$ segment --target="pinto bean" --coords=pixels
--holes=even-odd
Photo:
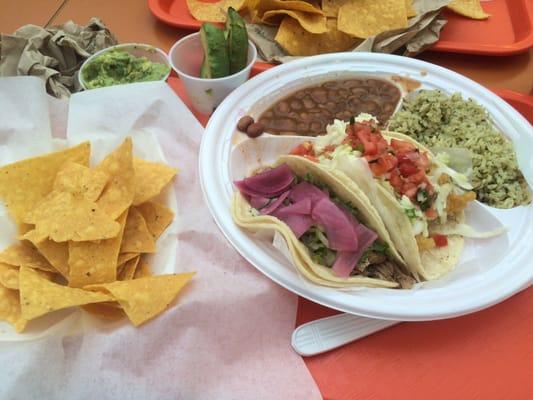
[[[258,122],[250,124],[246,130],[246,134],[251,138],[255,138],[261,135],[264,131],[265,127],[262,123]]]
[[[238,123],[237,124],[237,129],[241,132],[246,133],[249,126],[254,123],[254,119],[250,116],[246,115],[239,119]]]

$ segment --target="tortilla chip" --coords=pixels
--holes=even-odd
[[[364,39],[378,34],[385,31],[407,27],[407,14],[404,0],[383,0],[379,1],[371,0],[354,0],[353,2],[345,4],[339,8],[338,21],[338,30],[350,35]]]
[[[354,0],[322,0],[321,5],[322,5],[322,9],[324,13],[327,17],[337,18],[339,9],[342,5],[352,2]]]
[[[125,317],[125,312],[121,309],[114,305],[117,303],[109,303],[106,302],[102,303],[88,304],[81,306],[83,309],[91,314],[103,319],[108,320],[117,320]]]
[[[33,243],[34,246],[42,256],[44,256],[49,263],[64,277],[68,279],[69,268],[68,261],[69,254],[68,253],[68,242],[62,242],[60,243],[47,239],[40,241],[36,240],[33,236],[36,234],[36,230],[26,235],[26,239]]]
[[[260,7],[264,0],[247,0],[246,3],[246,9],[248,14],[248,18],[252,24],[261,24],[262,22],[261,18],[263,14],[263,13],[268,10],[264,8],[261,9]]]
[[[124,232],[120,253],[136,252],[137,253],[152,253],[156,251],[155,241],[147,227],[146,223],[141,213],[136,208],[132,207],[129,212]]]
[[[138,265],[140,256],[138,256],[134,258],[126,262],[126,263],[119,267],[118,271],[118,276],[117,280],[129,280],[133,279],[134,276]]]
[[[132,155],[132,142],[131,138],[127,138],[122,144],[105,158],[96,168],[96,170],[106,173],[110,178],[102,194],[97,203],[100,208],[113,219],[118,218],[132,203],[135,191],[135,180]]]
[[[0,262],[0,285],[3,285],[5,288],[17,290],[19,289],[19,282],[18,278],[19,272],[19,268],[6,264]]]
[[[267,24],[276,25],[280,23],[285,16],[291,17],[298,21],[299,25],[306,31],[310,33],[318,34],[327,32],[328,30],[326,22],[326,17],[322,15],[306,13],[300,11],[284,10],[271,10],[265,12],[261,19],[263,23]]]
[[[54,311],[70,307],[79,305],[109,301],[114,300],[107,294],[66,287],[49,281],[30,268],[25,267],[21,267],[19,277],[20,294],[22,317],[27,320],[30,320]]]
[[[260,17],[262,17],[266,11],[277,10],[287,10],[299,11],[311,14],[325,15],[323,11],[309,2],[305,1],[297,0],[260,0],[255,7]]]
[[[490,17],[490,14],[485,13],[483,9],[479,0],[452,0],[446,7],[459,14],[469,18],[481,20]]]
[[[416,16],[417,16],[417,12],[414,10],[413,5],[413,0],[405,0],[406,15],[408,19],[409,18]]]
[[[136,207],[143,217],[146,223],[148,229],[153,237],[156,241],[164,231],[170,224],[174,218],[174,214],[172,210],[160,204],[153,202],[146,202]]]
[[[293,18],[285,17],[282,22],[274,40],[292,56],[310,56],[320,54],[345,51],[356,45],[360,40],[337,30],[335,19],[327,19],[329,31],[322,34],[314,34],[306,32]]]
[[[182,274],[162,275],[154,276],[125,281],[117,281],[112,283],[95,285],[89,285],[84,289],[96,291],[102,291],[111,295],[114,299],[120,303],[131,322],[136,326],[138,326],[155,317],[165,310],[175,298],[183,287],[188,283],[195,273],[180,273]]]
[[[137,266],[133,280],[134,279],[139,279],[144,277],[153,276],[150,266],[142,260],[140,260]]]
[[[151,162],[135,158],[133,162],[135,177],[135,193],[133,201],[133,205],[137,205],[146,202],[159,194],[163,189],[172,179],[177,174],[178,170],[161,163]]]
[[[57,173],[63,164],[68,161],[72,161],[84,165],[89,165],[90,149],[90,143],[86,142],[77,146],[61,151],[52,153],[42,156],[23,160],[0,168],[0,198],[5,204],[10,214],[17,223],[21,223],[26,213],[33,209],[52,189],[54,180]]]
[[[23,241],[10,246],[0,253],[0,262],[13,266],[20,267],[24,266],[45,271],[53,272],[57,272],[53,266],[45,259],[31,243]]]
[[[109,239],[117,236],[121,226],[116,222],[95,203],[81,196],[66,192],[52,192],[39,206],[26,216],[26,222],[35,224],[35,232],[30,231],[22,237],[29,237],[38,242],[45,238],[49,238],[57,242],[62,242],[70,240],[79,241]]]
[[[134,253],[123,253],[119,254],[117,262],[117,265],[120,266],[139,255],[139,253],[132,252]]]
[[[197,0],[187,0],[187,6],[192,16],[199,21],[210,22],[226,22],[227,8],[232,7],[239,12],[244,6],[247,0],[223,0],[211,3]]]
[[[117,221],[120,225],[120,230],[117,236],[113,238],[99,241],[69,242],[69,256],[68,260],[69,268],[69,274],[68,279],[70,287],[82,287],[86,285],[99,283],[114,282],[117,278],[117,261],[122,241],[128,211],[126,210]]]
[[[23,331],[28,321],[22,317],[21,310],[19,295],[19,292],[15,290],[9,289],[0,285],[0,320],[5,320],[13,326],[17,332]]]
[[[79,164],[71,162],[67,162],[62,166],[57,175],[54,182],[53,189],[57,191],[62,191],[84,196],[87,199],[91,201],[96,201],[102,192],[107,182],[109,177],[105,172],[91,169]]]
[[[20,269],[17,267],[2,263],[0,263],[0,284],[7,288],[15,290],[19,290],[19,273]],[[52,279],[53,274],[50,272],[39,270],[34,271],[44,278],[48,280]]]

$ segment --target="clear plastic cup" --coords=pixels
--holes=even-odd
[[[237,73],[221,78],[208,79],[200,78],[200,70],[204,55],[199,32],[181,38],[173,45],[169,52],[169,58],[171,66],[176,72],[183,83],[194,108],[198,111],[207,115],[211,114],[220,103],[235,89],[246,81],[250,74],[251,68],[257,58],[257,50],[251,41],[249,41],[248,56],[248,61],[246,67]]]

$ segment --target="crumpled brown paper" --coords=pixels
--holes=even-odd
[[[98,18],[92,18],[86,26],[81,26],[70,21],[60,26],[45,29],[35,25],[26,25],[20,28],[11,35],[5,34],[0,34],[0,76],[13,76],[28,75],[37,76],[45,80],[47,92],[52,95],[59,98],[67,97],[81,89],[77,77],[77,73],[83,61],[96,52],[118,42],[112,34]]]
[[[443,7],[448,4],[451,0],[413,0],[413,7],[417,12],[417,16],[409,18],[407,28],[398,29],[380,33],[361,42],[355,48],[346,51],[366,52],[395,53],[409,56],[413,56],[423,51],[439,39],[440,31],[446,23],[445,18],[440,14]],[[250,38],[256,46],[260,56],[264,61],[278,63],[282,63],[301,58],[289,55],[274,40],[278,27],[255,24],[247,24],[248,33]]]

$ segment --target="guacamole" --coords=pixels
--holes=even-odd
[[[118,50],[112,50],[97,57],[89,63],[82,71],[82,77],[85,83],[86,88],[90,89],[128,83],[161,80],[168,74],[170,67],[164,64],[153,62],[144,57],[136,57],[124,51]]]

